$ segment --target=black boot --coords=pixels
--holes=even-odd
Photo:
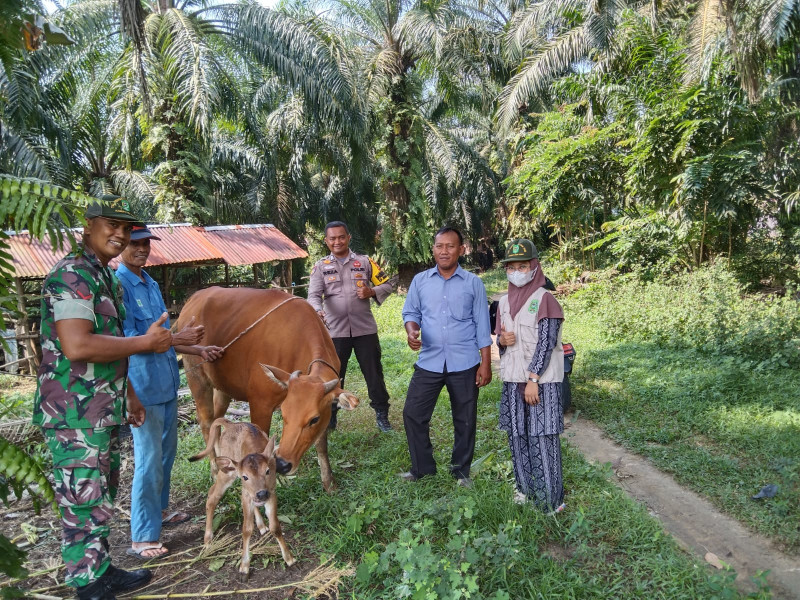
[[[134,590],[147,584],[152,578],[152,571],[149,569],[140,569],[128,571],[109,565],[106,571],[98,580],[104,580],[107,588],[113,592],[125,592]]]
[[[101,577],[89,584],[77,588],[77,596],[78,600],[116,600],[116,596],[107,587]]]
[[[384,410],[382,411],[376,411],[376,422],[378,427],[380,431],[385,433],[393,430],[388,418],[388,410]]]

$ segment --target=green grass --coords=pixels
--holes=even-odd
[[[681,551],[656,520],[609,481],[610,470],[591,466],[562,438],[568,510],[551,518],[528,506],[516,506],[512,501],[513,479],[505,434],[496,428],[500,387],[497,379],[480,393],[474,489],[458,488],[446,469],[452,444],[452,424],[446,392],[441,397],[432,421],[432,437],[441,474],[410,485],[395,476],[410,466],[401,415],[403,400],[416,355],[407,348],[400,314],[403,298],[395,295],[374,312],[379,323],[386,380],[392,399],[391,420],[398,431],[380,435],[366,397],[366,388],[354,358],[349,366],[347,387],[361,396],[363,405],[351,413],[340,414],[339,428],[330,438],[330,454],[339,491],[331,495],[323,491],[312,449],[304,458],[296,477],[284,481],[279,491],[279,513],[291,522],[284,527],[298,553],[355,565],[358,574],[344,581],[339,597],[364,599],[427,598],[648,598],[740,598],[732,582],[733,573],[713,573],[703,563]],[[204,494],[209,484],[206,464],[177,461],[173,489],[183,489],[187,496]],[[188,456],[201,446],[196,428],[180,441],[179,456]],[[236,494],[232,489],[226,496],[223,518],[237,519]],[[758,597],[769,597],[764,589]]]
[[[603,316],[608,314],[579,294],[564,303],[567,317],[563,339],[574,343],[578,353],[573,372],[573,406],[598,424],[612,437],[633,451],[649,458],[658,468],[672,474],[682,484],[709,498],[720,509],[779,543],[791,554],[800,551],[800,372],[795,369],[771,369],[757,372],[745,367],[741,358],[687,347],[676,347],[654,341],[626,341],[609,334]],[[779,494],[773,499],[754,501],[750,498],[769,482],[780,485]],[[645,294],[638,299],[645,312],[650,300]]]

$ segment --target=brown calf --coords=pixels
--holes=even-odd
[[[243,544],[241,565],[239,571],[243,580],[249,578],[250,552],[249,548],[254,522],[263,536],[267,530],[260,511],[261,506],[265,507],[269,523],[269,530],[277,540],[284,560],[289,567],[296,562],[284,539],[277,515],[277,498],[275,493],[277,473],[276,462],[275,437],[270,438],[257,426],[251,423],[234,423],[220,417],[212,423],[206,449],[188,460],[195,461],[212,454],[218,468],[215,481],[209,491],[206,506],[206,525],[204,542],[207,547],[213,539],[213,519],[215,510],[222,496],[238,477],[242,478]]]

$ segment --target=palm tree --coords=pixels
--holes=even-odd
[[[763,88],[774,76],[774,65],[769,60],[775,58],[780,48],[788,43],[794,45],[793,37],[800,22],[800,0],[703,0],[696,5],[691,25],[690,36],[692,50],[688,55],[687,81],[692,82],[708,79],[715,58],[722,57],[732,61],[738,75],[740,85],[747,93],[751,104],[760,98]]]
[[[319,26],[337,47],[348,48],[364,90],[364,101],[370,116],[372,148],[371,163],[380,196],[381,251],[388,262],[399,267],[402,281],[408,280],[417,265],[430,260],[431,235],[425,235],[437,224],[447,221],[478,232],[491,211],[498,188],[497,179],[489,165],[490,122],[480,116],[482,94],[475,59],[464,52],[473,24],[471,16],[456,3],[449,0],[418,1],[400,0],[329,0],[331,14],[319,19]]]
[[[244,120],[249,91],[262,80],[275,76],[295,94],[303,97],[309,119],[322,121],[356,144],[364,126],[353,84],[323,41],[306,25],[288,16],[252,3],[221,5],[201,0],[139,2],[135,0],[76,1],[59,14],[63,23],[81,42],[76,50],[49,57],[51,65],[65,62],[68,67],[51,71],[51,81],[92,82],[93,90],[102,92],[102,120],[92,136],[95,142],[106,136],[108,154],[99,161],[106,168],[91,171],[119,191],[125,190],[147,204],[155,203],[159,219],[206,221],[215,219],[215,177],[210,175],[215,154],[214,141],[222,138],[216,133]],[[71,109],[82,107],[73,94]],[[238,198],[244,208],[250,201]]]
[[[547,97],[550,82],[574,70],[586,71],[603,64],[613,57],[613,36],[626,10],[641,10],[654,11],[658,3],[648,0],[553,0],[549,2],[531,2],[515,11],[504,34],[504,51],[507,61],[514,69],[513,75],[505,86],[498,100],[497,119],[501,130],[508,131],[519,116],[525,112],[531,103]]]

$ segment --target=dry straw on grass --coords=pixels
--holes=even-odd
[[[222,561],[220,566],[229,560],[238,565],[241,555],[241,535],[233,533],[216,536],[207,549],[203,544],[171,555],[160,561],[151,561],[145,564],[149,568],[156,569],[169,566],[182,565],[175,570],[155,579],[144,589],[149,591],[133,596],[133,600],[151,600],[173,598],[229,597],[264,592],[272,592],[289,588],[296,588],[313,597],[327,596],[336,597],[339,584],[343,577],[354,575],[354,571],[350,565],[340,568],[331,565],[330,561],[323,563],[299,580],[260,588],[209,591],[207,587],[203,592],[178,593],[173,590],[187,587],[187,583],[206,576],[210,563]],[[280,549],[272,540],[271,536],[262,536],[251,547],[251,556],[264,556],[281,557]],[[43,594],[65,589],[64,586],[58,585],[29,591],[27,597],[36,598],[54,598]],[[39,575],[47,573],[50,569],[30,574]]]

